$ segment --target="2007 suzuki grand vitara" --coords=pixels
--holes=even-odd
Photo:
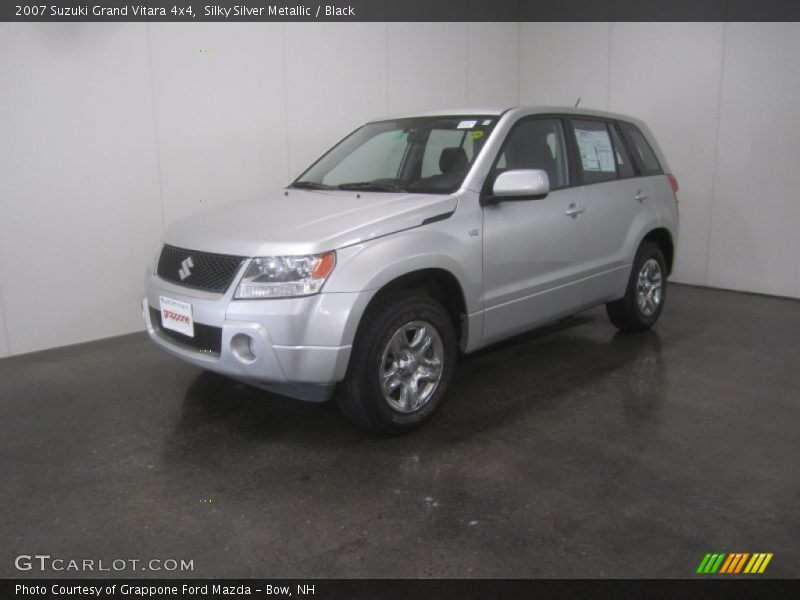
[[[167,228],[162,248],[146,278],[143,314],[150,337],[160,348],[192,364],[296,398],[324,400],[336,395],[343,414],[359,425],[382,433],[403,433],[429,420],[447,390],[460,351],[467,353],[535,327],[605,302],[610,320],[624,332],[650,329],[663,310],[678,230],[677,183],[647,126],[634,118],[598,111],[548,107],[439,112],[370,122],[348,135],[282,191],[204,211]]]

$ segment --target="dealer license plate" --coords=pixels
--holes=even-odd
[[[162,296],[160,298],[160,309],[161,313],[162,327],[169,329],[190,337],[194,337],[194,329],[191,304]]]

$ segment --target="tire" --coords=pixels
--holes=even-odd
[[[642,242],[636,254],[624,297],[620,299],[606,304],[606,311],[611,322],[623,332],[641,332],[649,329],[658,321],[666,300],[667,284],[667,270],[663,253],[657,244],[650,242]]]
[[[364,314],[355,339],[346,376],[339,387],[337,399],[340,410],[351,422],[370,431],[382,434],[403,434],[418,428],[430,419],[440,404],[452,377],[457,356],[457,343],[455,330],[450,317],[440,304],[425,294],[401,290],[378,299]]]

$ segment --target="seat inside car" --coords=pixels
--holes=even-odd
[[[461,147],[447,147],[442,149],[439,160],[439,168],[442,174],[449,177],[454,177],[463,174],[466,170],[469,161],[465,150]]]
[[[523,124],[512,135],[505,149],[506,169],[540,169],[546,171],[552,186],[560,184],[556,166],[556,162],[547,141],[547,137],[552,131],[551,126],[540,123],[532,122]]]
[[[441,150],[438,163],[440,174],[430,176],[419,180],[410,186],[411,190],[424,188],[443,189],[450,188],[455,183],[464,175],[469,165],[469,160],[465,150],[461,147],[446,147]]]

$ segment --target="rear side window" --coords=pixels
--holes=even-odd
[[[663,170],[658,161],[654,152],[644,136],[639,129],[630,123],[620,122],[619,124],[629,148],[633,155],[633,158],[640,172],[644,175],[655,175],[662,174]]]
[[[606,123],[602,121],[586,120],[572,120],[571,122],[578,151],[578,164],[583,183],[589,184],[617,179],[617,163],[610,134]]]

